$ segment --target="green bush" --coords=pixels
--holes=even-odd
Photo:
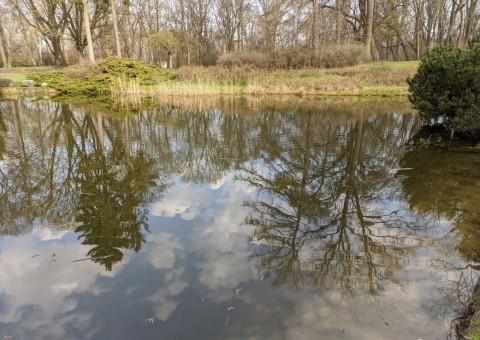
[[[467,136],[476,138],[480,137],[480,42],[473,43],[468,50],[462,50],[456,47],[451,41],[447,42],[429,51],[422,60],[415,76],[407,80],[411,94],[409,98],[414,107],[420,111],[421,116],[426,123],[441,125],[449,131],[456,132]]]
[[[101,61],[97,64],[88,64],[72,66],[59,71],[58,70],[44,73],[33,73],[28,75],[28,78],[34,80],[38,83],[46,82],[53,88],[64,94],[75,95],[79,94],[90,95],[108,94],[111,88],[119,78],[126,79],[138,79],[140,85],[145,86],[153,85],[160,81],[172,80],[175,76],[175,73],[171,71],[162,69],[131,59],[112,56]]]

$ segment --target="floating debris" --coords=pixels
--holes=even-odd
[[[241,293],[242,288],[238,288],[237,290],[236,288],[236,294],[239,295],[240,291]]]
[[[389,169],[389,173],[395,173],[399,171],[413,170],[413,168],[395,168],[390,170]]]
[[[384,320],[386,319],[382,319],[382,321],[386,324],[384,325],[390,326],[388,322],[386,321]]]
[[[101,256],[91,257],[80,259],[74,260],[71,262],[79,262],[89,260],[96,259],[100,259],[109,257],[112,255],[104,255],[106,256]]]
[[[227,312],[235,311],[236,310],[235,307],[232,306],[227,308]]]
[[[145,322],[152,324],[155,322],[156,318],[157,317],[153,317],[145,319]]]
[[[53,253],[51,258],[49,262],[46,264],[45,265],[40,272],[41,273],[47,268],[50,263],[56,261],[54,258],[56,255],[57,254]]]
[[[34,254],[36,255],[31,256],[31,258],[39,257],[41,255],[38,254]]]
[[[265,276],[262,276],[260,279],[260,281],[263,281],[265,278]]]

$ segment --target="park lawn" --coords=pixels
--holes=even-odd
[[[17,67],[5,69],[0,69],[0,78],[11,79],[14,83],[14,87],[20,87],[21,82],[27,79],[27,74],[34,72],[46,72],[51,71],[55,68],[50,66],[46,66],[40,67],[36,66],[34,67]]]

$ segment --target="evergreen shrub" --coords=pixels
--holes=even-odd
[[[419,110],[422,118],[427,123],[433,125],[440,125],[449,131],[456,132],[469,137],[480,138],[480,40],[471,43],[468,49],[462,50],[449,41],[429,51],[421,61],[416,75],[407,80],[409,87],[410,94],[409,98],[414,107]]]

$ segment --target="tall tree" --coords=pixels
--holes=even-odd
[[[367,23],[365,29],[365,55],[368,61],[372,59],[372,43],[373,33],[374,11],[374,0],[368,0],[366,1],[367,11]]]
[[[67,64],[62,46],[62,38],[66,25],[65,12],[62,11],[62,7],[60,1],[56,0],[44,0],[40,2],[33,0],[10,0],[9,2],[19,17],[23,19],[30,27],[34,27],[39,32],[40,32],[53,56],[55,64],[60,65]]]
[[[6,54],[6,49],[4,45],[3,38],[3,28],[2,21],[0,21],[0,57],[4,68],[7,68],[11,66]],[[2,15],[3,17],[3,15],[0,11],[0,15]]]
[[[93,63],[95,62],[95,58],[93,48],[93,41],[91,33],[90,24],[89,12],[88,7],[86,0],[82,0],[84,9],[83,12],[84,23],[85,27],[86,35],[88,46],[89,61]]]
[[[114,32],[116,50],[117,56],[122,56],[121,50],[120,39],[118,24],[118,20],[117,16],[115,0],[109,0],[112,13],[112,17]]]

